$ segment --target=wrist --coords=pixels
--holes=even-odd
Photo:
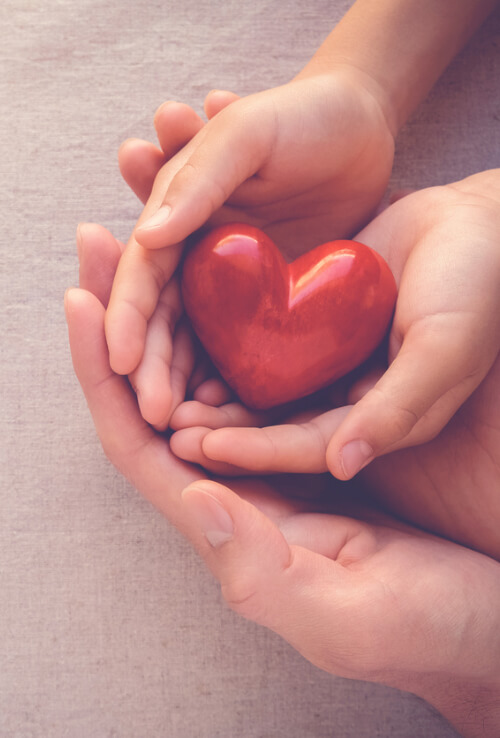
[[[500,674],[495,681],[460,681],[451,676],[440,679],[429,679],[425,687],[415,693],[437,709],[455,728],[463,738],[497,738],[500,734]]]
[[[346,65],[364,75],[370,88],[379,101],[394,138],[410,115],[429,91],[449,63],[496,5],[498,0],[464,0],[459,3],[454,0],[379,0],[376,4],[371,0],[357,0],[321,46],[303,71],[307,74],[319,69],[324,72],[339,65]]]
[[[374,120],[380,119],[384,124],[388,135],[394,143],[399,130],[397,122],[397,116],[387,90],[369,73],[349,60],[340,57],[334,58],[330,56],[326,59],[322,57],[312,60],[293,80],[320,79],[326,82],[326,88],[329,80],[333,83],[332,90],[334,95],[339,82],[343,87],[349,87]]]
[[[487,556],[473,554],[476,564],[466,577],[467,598],[458,609],[455,620],[449,627],[450,635],[454,630],[456,635],[446,650],[448,657],[440,670],[412,675],[406,684],[395,685],[424,699],[437,709],[465,738],[499,738],[500,729],[500,564]]]

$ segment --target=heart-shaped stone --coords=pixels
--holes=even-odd
[[[183,266],[182,291],[185,308],[197,335],[222,376],[247,406],[264,409],[305,396],[328,385],[363,362],[381,342],[391,320],[397,293],[394,277],[382,257],[370,248],[354,241],[336,241],[320,245],[288,265],[270,238],[257,228],[243,224],[229,224],[214,229],[206,235],[188,252]]]

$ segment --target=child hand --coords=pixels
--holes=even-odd
[[[435,437],[486,376],[498,354],[500,346],[500,250],[498,246],[500,235],[500,169],[473,176],[447,187],[436,187],[411,194],[392,205],[363,230],[356,238],[378,250],[388,261],[399,284],[399,295],[389,343],[389,368],[374,371],[350,388],[348,400],[353,406],[337,408],[303,422],[260,428],[230,428],[208,431],[184,431],[172,440],[174,450],[183,458],[203,460],[210,469],[210,462],[223,463],[253,471],[321,472],[328,468],[339,479],[348,479],[374,458],[407,446],[423,443]],[[186,427],[182,405],[172,420],[176,428]],[[190,423],[200,425],[191,410]]]
[[[339,67],[338,73],[296,80],[286,85],[239,100],[228,93],[211,93],[205,105],[209,121],[202,129],[195,113],[185,111],[189,132],[198,131],[186,146],[165,164],[157,176],[151,195],[119,264],[106,317],[106,334],[113,368],[120,374],[131,374],[144,358],[148,323],[179,261],[183,240],[200,226],[235,220],[251,222],[264,228],[286,254],[292,258],[320,242],[350,235],[372,215],[385,189],[392,165],[394,142],[378,102],[354,70]],[[161,158],[156,153],[147,159],[147,172],[135,187],[142,197]],[[162,107],[157,116],[157,129],[164,132],[165,112]],[[168,303],[170,312],[176,319],[180,314],[178,300]],[[129,164],[121,166],[130,181]],[[163,372],[167,385],[166,399],[169,393],[167,372]],[[142,409],[149,420],[151,416],[143,403]],[[162,415],[167,418],[169,410],[164,408]]]

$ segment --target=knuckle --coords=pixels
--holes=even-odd
[[[107,459],[118,471],[122,472],[121,456],[120,449],[118,444],[115,440],[113,436],[105,438],[100,438],[102,447],[104,454]]]
[[[199,199],[197,204],[199,209],[203,216],[203,221],[207,218],[223,204],[228,198],[231,193],[225,183],[221,181],[219,177],[200,163],[192,160],[186,162],[182,168],[177,174],[170,187],[170,193],[190,192],[192,197],[194,193],[202,194],[203,198],[203,204]]]
[[[166,284],[167,276],[161,260],[161,255],[158,251],[149,250],[142,255],[148,271],[148,277],[153,283],[157,295],[161,295],[162,292]]]
[[[382,409],[379,413],[379,429],[382,435],[383,445],[387,445],[396,439],[401,439],[408,435],[420,419],[421,415],[415,410],[408,406],[403,405],[400,401],[376,387],[371,390],[372,400]],[[383,439],[384,434],[388,439]],[[384,419],[380,423],[380,418]]]
[[[260,622],[264,619],[265,607],[265,599],[259,586],[258,578],[255,574],[249,573],[242,574],[238,573],[222,584],[221,590],[224,598],[228,606],[236,613],[248,619],[255,621]]]
[[[278,569],[272,572],[256,562],[244,566],[234,567],[232,572],[222,579],[221,591],[226,602],[231,609],[238,614],[248,619],[271,628],[276,629],[281,618],[279,614],[281,609],[277,602],[281,600],[283,577],[287,577],[293,566],[294,559],[290,550],[288,558],[282,562]]]

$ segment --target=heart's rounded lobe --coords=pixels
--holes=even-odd
[[[182,291],[186,311],[201,342],[223,377],[247,406],[257,408],[267,408],[300,398],[324,387],[361,364],[382,341],[392,317],[397,291],[393,275],[380,255],[365,245],[352,241],[338,241],[322,244],[288,265],[270,238],[257,228],[243,224],[229,224],[210,231],[188,252],[183,266]]]

